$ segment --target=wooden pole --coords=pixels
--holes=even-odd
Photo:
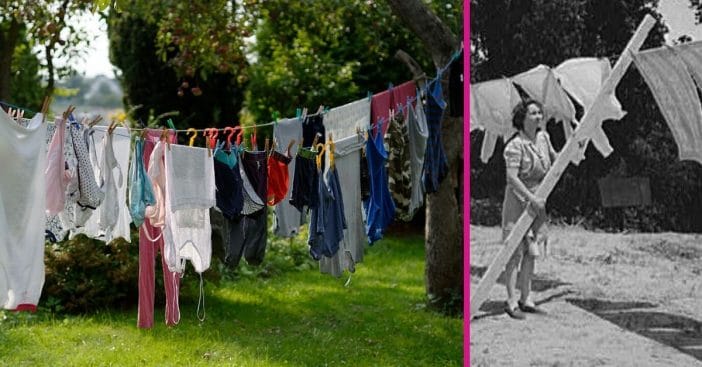
[[[573,136],[569,138],[535,194],[539,198],[548,198],[553,189],[575,154],[579,153],[578,143],[588,139],[596,134],[602,133],[601,128],[602,121],[599,114],[598,107],[603,105],[623,76],[632,61],[631,53],[639,50],[656,21],[651,15],[646,15],[625,48],[610,74],[601,87],[594,101],[583,117]],[[470,308],[471,317],[475,315],[482,304],[487,298],[500,273],[504,270],[508,261],[517,249],[527,231],[533,222],[534,218],[526,209],[505,241],[505,245],[490,265],[477,287],[475,292],[471,295]]]

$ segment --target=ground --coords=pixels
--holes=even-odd
[[[525,321],[513,320],[502,311],[506,294],[502,279],[494,287],[490,295],[470,324],[471,366],[702,366],[702,234],[659,233],[655,234],[593,232],[577,227],[550,227],[548,255],[537,261],[533,298],[547,315],[529,315]],[[489,264],[500,248],[500,228],[471,226],[471,287],[475,287]]]

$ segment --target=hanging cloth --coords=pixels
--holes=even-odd
[[[702,163],[702,107],[693,81],[684,62],[671,48],[664,47],[634,54],[634,60],[638,68],[652,92],[661,112],[670,128],[677,145],[680,160],[693,160]]]

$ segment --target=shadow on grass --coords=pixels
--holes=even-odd
[[[567,299],[568,302],[594,314],[620,327],[674,348],[697,359],[702,361],[702,322],[683,316],[661,312],[641,310],[657,307],[656,305],[646,302],[616,302],[594,299]]]

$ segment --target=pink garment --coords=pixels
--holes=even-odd
[[[408,97],[415,98],[416,94],[416,87],[414,81],[408,81],[385,91],[376,94],[372,96],[371,105],[371,125],[375,128],[378,121],[382,118],[383,122],[383,134],[386,134],[389,126],[388,121],[390,108],[400,112],[398,105],[406,105]]]
[[[56,129],[48,148],[45,173],[46,184],[46,213],[51,216],[55,215],[64,210],[66,190],[69,180],[65,171],[64,149],[65,129],[65,120],[56,117],[55,122]]]
[[[403,118],[407,119],[407,112],[406,107],[408,100],[412,100],[412,105],[413,109],[415,105],[415,99],[417,94],[416,87],[414,81],[409,81],[392,88],[393,98],[393,103],[394,109],[399,111],[402,107]]]
[[[179,303],[179,288],[180,278],[177,273],[168,271],[163,254],[164,244],[162,229],[154,227],[149,218],[145,218],[144,224],[139,229],[139,300],[137,324],[139,328],[153,328],[154,318],[155,278],[155,259],[157,250],[161,252],[161,262],[163,273],[166,298],[165,315],[166,324],[170,326],[177,324],[180,318]],[[161,130],[148,130],[144,146],[144,165],[149,168],[150,158],[156,144],[160,140]],[[169,131],[169,139],[171,143],[175,142],[175,134]],[[163,196],[156,198],[163,201]],[[159,238],[152,242],[149,238],[154,239]]]

